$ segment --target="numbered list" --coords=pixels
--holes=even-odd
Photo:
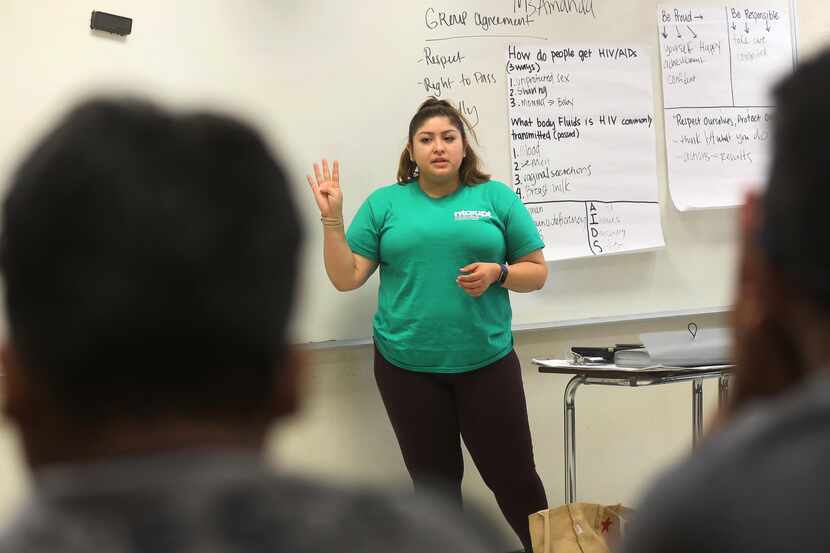
[[[509,45],[506,64],[508,112],[511,148],[511,185],[531,213],[546,243],[545,256],[549,260],[596,256],[653,249],[664,245],[657,189],[652,81],[649,57],[640,47],[592,45],[545,45]]]

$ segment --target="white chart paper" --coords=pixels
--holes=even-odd
[[[665,131],[670,191],[675,205],[680,211],[735,206],[742,202],[745,188],[760,184],[768,168],[770,127],[772,112],[771,86],[794,67],[793,35],[787,4],[766,2],[705,7],[674,5],[660,5],[657,12],[664,102]]]
[[[664,246],[658,199],[652,77],[649,56],[641,46],[592,44],[568,45],[510,45],[507,52],[508,102],[512,160],[511,185],[530,211],[546,244],[545,259],[556,260],[647,250]]]

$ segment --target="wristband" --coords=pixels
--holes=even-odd
[[[500,266],[500,274],[496,282],[497,286],[503,286],[508,276],[509,268],[507,263],[501,263]]]

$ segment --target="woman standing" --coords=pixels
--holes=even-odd
[[[527,515],[547,507],[544,489],[535,468],[519,361],[514,351],[508,290],[528,292],[542,288],[548,273],[541,249],[545,246],[525,206],[506,185],[492,180],[479,169],[479,161],[468,140],[466,120],[449,102],[432,98],[422,104],[410,122],[407,145],[400,158],[396,183],[373,191],[360,208],[346,234],[344,230],[338,162],[314,165],[315,177],[307,176],[321,214],[324,231],[324,262],[329,278],[339,291],[357,289],[380,266],[379,306],[374,317],[375,377],[407,467],[417,489],[441,485],[460,506],[463,463],[460,436],[504,514],[527,551],[531,551]]]

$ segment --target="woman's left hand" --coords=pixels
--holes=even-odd
[[[478,262],[467,265],[459,270],[463,273],[456,280],[460,287],[469,295],[473,297],[479,297],[498,279],[501,273],[501,268],[499,264],[495,263],[487,263]]]

